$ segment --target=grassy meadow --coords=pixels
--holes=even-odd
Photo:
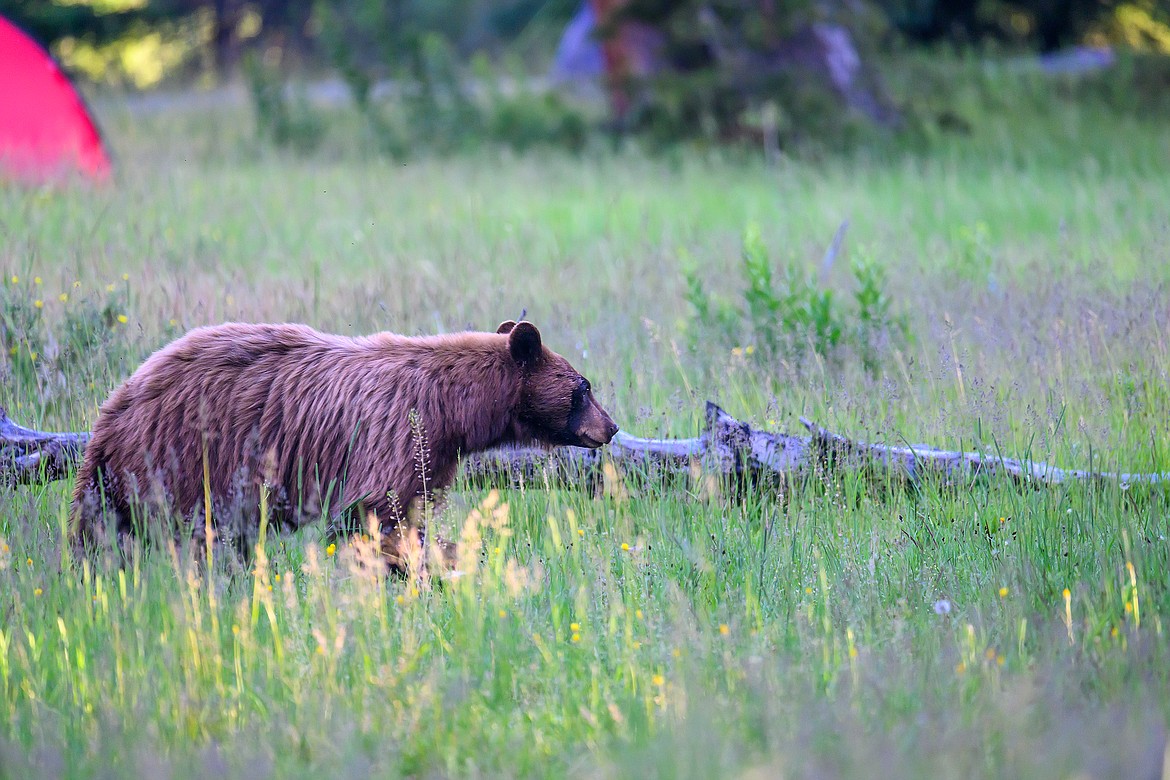
[[[0,492],[0,777],[1165,777],[1170,771],[1170,502],[1165,489],[1109,484],[1030,489],[997,482],[907,485],[868,475],[828,472],[748,495],[639,483],[608,491],[500,491],[459,483],[436,524],[463,544],[462,577],[443,583],[373,575],[368,541],[327,548],[317,531],[269,538],[253,569],[221,552],[209,571],[192,565],[188,551],[159,545],[135,549],[124,568],[72,565],[62,544],[70,481]],[[923,147],[892,140],[859,153],[788,158],[773,166],[728,150],[693,149],[656,156],[602,148],[578,158],[546,150],[522,157],[487,150],[450,159],[385,160],[335,141],[307,159],[256,146],[245,110],[140,112],[109,98],[95,102],[119,170],[112,188],[0,189],[0,403],[19,423],[50,430],[86,430],[107,393],[155,348],[193,326],[235,319],[299,321],[344,334],[489,329],[526,311],[550,346],[571,359],[624,430],[643,436],[695,436],[708,398],[755,425],[796,432],[801,414],[850,437],[993,451],[1104,471],[1170,471],[1170,136],[1163,121],[1039,97],[981,113],[970,135],[941,135]],[[781,268],[814,274],[842,221],[850,221],[840,256],[801,301],[785,298]],[[869,268],[881,315],[858,314],[859,264]],[[842,332],[828,355],[812,349],[818,322]],[[753,288],[745,275],[745,253],[777,271]],[[805,331],[768,314],[815,310]]]

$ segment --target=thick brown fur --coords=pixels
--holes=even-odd
[[[196,329],[153,354],[102,406],[76,482],[71,527],[79,544],[92,547],[108,532],[134,533],[141,518],[159,514],[201,527],[206,486],[217,525],[234,516],[246,530],[258,524],[261,483],[269,485],[273,522],[291,527],[349,507],[360,521],[374,512],[383,533],[393,530],[414,498],[448,486],[456,473],[458,457],[508,442],[529,441],[596,447],[608,442],[618,428],[593,398],[588,384],[563,357],[544,347],[534,325],[508,321],[496,332],[411,338],[383,332],[360,339],[324,334],[302,325],[230,324]],[[424,435],[425,457],[420,460],[419,431]]]

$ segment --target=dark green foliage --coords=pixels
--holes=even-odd
[[[1124,0],[872,0],[867,3],[816,4],[806,0],[771,5],[739,0],[721,0],[701,4],[725,23],[734,24],[752,47],[763,47],[774,35],[790,33],[798,24],[838,12],[870,26],[874,17],[886,21],[911,41],[969,43],[993,39],[1048,49],[1078,43],[1085,32],[1105,22]],[[483,4],[460,0],[338,0],[316,0],[316,14],[326,25],[320,39],[330,47],[351,46],[362,59],[409,58],[421,34],[435,31],[458,43],[490,35],[510,41],[538,20],[562,25],[578,5],[570,0],[515,0]],[[150,0],[137,7],[113,10],[81,2],[49,2],[45,0],[0,0],[0,14],[16,22],[46,45],[69,35],[100,43],[121,37],[137,24],[156,25],[208,11],[219,16],[217,39],[227,34],[244,9],[261,14],[265,36],[274,34],[295,45],[312,44],[309,21],[315,0]],[[668,56],[685,73],[710,63],[709,35],[693,12],[700,4],[675,0],[632,0],[625,8],[627,17],[668,29]],[[1162,20],[1170,10],[1164,0],[1137,3]],[[333,33],[343,29],[347,37],[339,40]],[[340,19],[342,26],[327,27]]]
[[[1124,0],[916,0],[874,0],[900,32],[915,41],[930,42],[948,41],[960,45],[991,39],[1039,48],[1046,51],[1078,43],[1087,31],[1104,21]],[[1154,2],[1151,7],[1166,4]]]
[[[154,1],[135,8],[113,12],[100,12],[92,6],[82,3],[60,3],[43,0],[0,0],[0,15],[12,21],[43,45],[48,45],[67,36],[102,43],[117,39],[134,30],[174,21],[190,12],[179,7],[179,2]]]

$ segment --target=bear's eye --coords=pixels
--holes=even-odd
[[[585,393],[591,392],[591,385],[588,379],[584,380],[583,389]]]

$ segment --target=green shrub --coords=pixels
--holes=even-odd
[[[487,137],[518,151],[523,151],[539,146],[554,146],[576,152],[584,148],[588,139],[589,129],[587,121],[580,113],[573,110],[558,96],[552,93],[539,94],[524,93],[494,101],[487,108]]]
[[[961,225],[955,229],[952,238],[952,250],[947,260],[950,269],[957,278],[981,285],[990,285],[993,281],[993,266],[992,245],[987,224],[981,221],[971,225]]]
[[[875,375],[881,370],[880,358],[891,343],[900,344],[910,341],[909,324],[905,314],[894,312],[894,303],[886,291],[887,274],[885,266],[876,261],[867,251],[857,252],[849,265],[856,284],[854,299],[856,310],[854,338],[859,356],[868,372]]]
[[[756,224],[745,229],[741,259],[742,291],[739,301],[726,301],[707,292],[696,269],[684,271],[685,297],[692,309],[698,328],[691,331],[697,342],[715,338],[727,345],[750,345],[743,352],[767,360],[781,358],[799,363],[813,354],[837,363],[852,349],[868,372],[878,374],[884,352],[892,345],[906,341],[911,337],[905,316],[895,313],[893,301],[886,292],[886,269],[864,252],[849,264],[855,287],[851,302],[841,300],[834,289],[820,282],[812,271],[791,260],[776,271]]]
[[[268,63],[250,51],[243,61],[243,72],[255,118],[258,138],[279,148],[288,148],[298,153],[309,154],[316,150],[323,140],[327,129],[324,119],[312,109],[303,93],[290,97],[283,71],[275,64]]]

